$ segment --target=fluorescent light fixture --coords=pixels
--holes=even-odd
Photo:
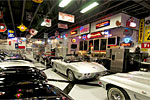
[[[93,8],[99,5],[99,3],[98,2],[94,2],[88,6],[80,11],[82,13],[84,13]]]
[[[59,3],[59,7],[64,7],[68,5],[72,0],[63,0]]]

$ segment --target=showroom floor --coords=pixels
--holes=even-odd
[[[105,90],[97,84],[98,82],[98,80],[94,80],[84,81],[76,83],[69,83],[67,80],[66,76],[63,75],[57,72],[54,72],[50,69],[52,68],[46,69],[45,69],[46,67],[42,64],[34,60],[37,67],[38,68],[42,70],[44,70],[44,71],[46,74],[48,78],[50,84],[54,85],[58,87],[64,91],[64,92],[68,94],[75,100],[107,100],[107,95]],[[27,55],[28,58],[33,60],[32,56],[31,55]]]

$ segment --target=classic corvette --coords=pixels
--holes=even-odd
[[[53,59],[51,60],[52,64],[52,68],[55,72],[56,70],[68,76],[68,80],[73,81],[77,80],[75,79],[79,80],[88,79],[95,78],[100,75],[106,74],[107,69],[102,65],[95,62],[91,62],[83,61],[77,58],[78,57],[70,56],[66,56],[65,59]]]
[[[134,71],[133,72],[125,73],[119,73],[111,75],[105,76],[100,78],[99,85],[100,85],[107,90],[107,94],[108,100],[150,100],[150,72]]]

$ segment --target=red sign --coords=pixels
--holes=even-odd
[[[109,20],[96,24],[96,29],[107,26],[111,25],[110,24],[110,20]]]
[[[150,43],[142,43],[141,46],[141,48],[150,48]]]
[[[4,18],[3,17],[3,11],[0,11],[0,19]]]
[[[70,34],[73,35],[77,34],[77,30],[73,31],[72,30]]]
[[[64,24],[58,23],[58,28],[67,29],[68,29],[68,25],[66,24]]]
[[[126,25],[127,27],[136,28],[136,23],[133,17],[131,17],[127,20]]]
[[[34,29],[30,29],[29,32],[31,35],[36,35],[38,31]]]
[[[5,32],[6,30],[6,25],[4,23],[0,23],[0,32]]]
[[[124,46],[129,47],[131,46],[131,43],[121,43],[120,46]]]
[[[97,38],[102,36],[101,32],[94,32],[96,33],[92,33],[90,34],[90,38]]]
[[[59,13],[59,20],[65,21],[69,22],[74,23],[74,15],[64,13],[60,12]]]
[[[18,46],[19,49],[25,49],[25,46]]]

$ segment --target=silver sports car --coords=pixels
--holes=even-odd
[[[73,81],[75,81],[77,78],[77,80],[81,80],[95,78],[100,75],[102,75],[106,74],[107,69],[102,65],[95,62],[91,62],[83,61],[76,58],[78,57],[70,56],[66,56],[65,59],[52,59],[52,67],[53,71],[57,71],[56,70],[63,74],[68,76],[68,80]]]

